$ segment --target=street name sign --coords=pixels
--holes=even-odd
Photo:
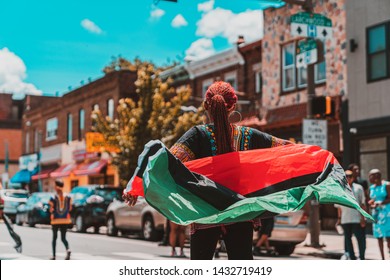
[[[332,20],[320,14],[309,13],[307,12],[303,12],[291,16],[290,20],[291,24],[291,33],[293,36],[310,37],[322,39],[323,40],[332,38]]]
[[[323,149],[327,149],[327,120],[309,119],[304,119],[303,122],[303,143],[306,144],[319,146]]]
[[[297,60],[296,67],[299,68],[306,67],[307,65],[316,63],[318,59],[317,43],[316,40],[312,39],[313,38],[309,38],[306,40],[302,40],[298,42],[298,47],[296,53],[297,54],[296,59]]]

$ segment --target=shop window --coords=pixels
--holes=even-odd
[[[71,180],[70,184],[71,188],[72,189],[77,186],[79,185],[79,180]]]
[[[388,162],[389,152],[387,149],[388,145],[387,144],[388,139],[385,137],[377,137],[379,138],[374,138],[362,140],[359,142],[360,150],[360,160],[361,174],[363,178],[368,178],[368,173],[370,169],[376,168],[380,169],[382,173],[382,178],[389,178],[387,173],[388,169]]]
[[[368,82],[371,82],[387,78],[390,78],[389,64],[390,50],[389,42],[390,38],[390,22],[367,28],[367,78]]]

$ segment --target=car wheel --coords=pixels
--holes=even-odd
[[[35,223],[30,219],[28,219],[28,223],[29,227],[35,227]]]
[[[291,255],[294,251],[295,249],[295,245],[293,244],[285,244],[281,245],[277,245],[275,246],[275,250],[279,255],[283,256],[287,256]]]
[[[18,226],[22,226],[23,224],[20,218],[20,215],[16,215],[15,222]]]
[[[80,214],[78,214],[75,220],[76,230],[78,232],[82,232],[82,233],[86,232],[86,227],[83,216]]]
[[[115,225],[115,221],[113,216],[111,215],[110,215],[107,220],[106,227],[107,225],[107,235],[110,236],[117,236],[118,232],[118,230]]]
[[[142,236],[145,240],[152,241],[156,241],[157,239],[157,232],[156,232],[153,220],[154,219],[150,216],[145,216],[143,220],[142,227]]]

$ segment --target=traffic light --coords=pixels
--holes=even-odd
[[[323,117],[328,116],[334,116],[335,110],[335,103],[333,99],[332,101],[332,98],[328,96],[317,96],[319,97],[314,97],[312,100],[312,114],[315,116]]]

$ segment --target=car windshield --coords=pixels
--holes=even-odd
[[[120,189],[100,189],[96,190],[96,195],[98,195],[104,198],[105,201],[112,201],[114,198],[119,200],[121,198],[122,190]]]
[[[73,189],[72,190],[70,194],[73,200],[79,200],[84,198],[90,193],[91,189],[86,187],[77,187]]]
[[[9,197],[16,198],[28,198],[28,193],[26,192],[5,192],[5,195]]]

